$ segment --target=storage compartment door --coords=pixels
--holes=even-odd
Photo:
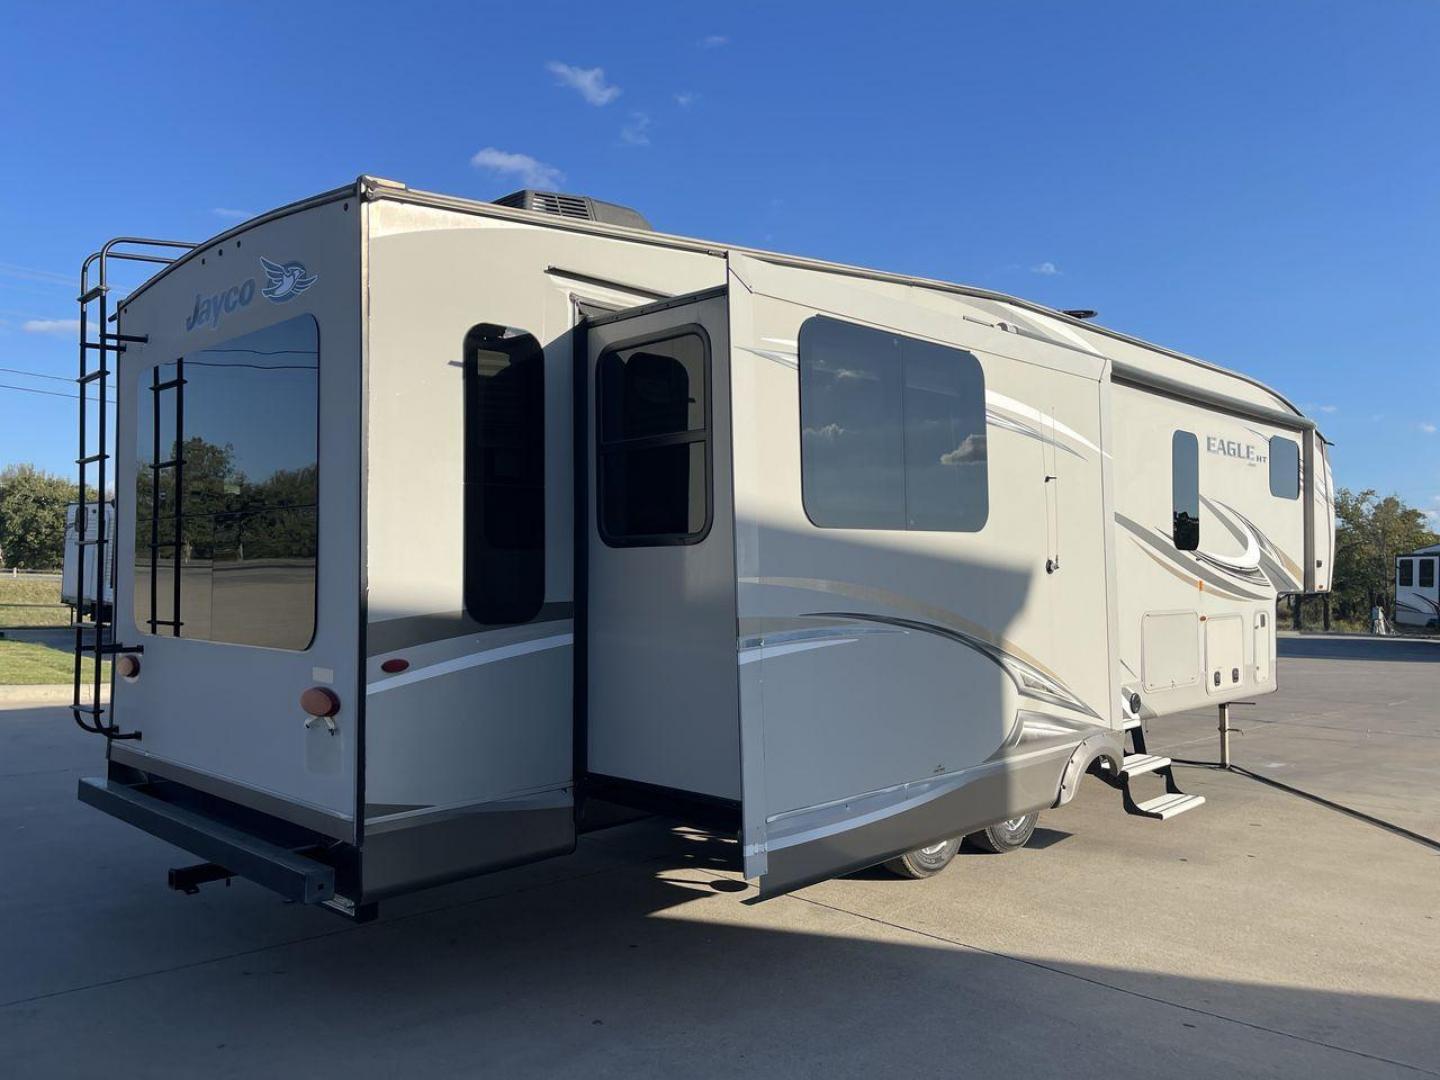
[[[1207,674],[1206,687],[1209,694],[1224,694],[1238,687],[1243,679],[1244,658],[1242,618],[1239,614],[1209,617],[1205,624]]]

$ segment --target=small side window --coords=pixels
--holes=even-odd
[[[1419,561],[1418,586],[1423,589],[1430,589],[1435,587],[1436,575],[1436,559],[1424,559]]]
[[[1298,499],[1300,492],[1300,452],[1298,444],[1287,438],[1276,436],[1269,440],[1269,479],[1271,495],[1279,498]]]
[[[464,601],[469,616],[484,624],[527,623],[541,611],[545,592],[545,492],[544,353],[536,338],[522,330],[482,323],[469,331],[464,342]]]
[[[1199,545],[1199,462],[1197,437],[1189,431],[1176,431],[1172,437],[1172,537],[1177,550],[1196,551]]]
[[[1397,561],[1397,586],[1408,587],[1413,586],[1414,580],[1414,560],[1410,559],[1401,559]]]

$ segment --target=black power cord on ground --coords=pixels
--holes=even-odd
[[[1378,817],[1252,771],[1242,766],[1232,764],[1225,766],[1218,762],[1201,761],[1176,757],[1171,759],[1174,764],[1229,772],[1241,775],[1270,787],[1286,792],[1421,845],[1436,852],[1440,852],[1440,841]]]

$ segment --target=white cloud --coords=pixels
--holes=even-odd
[[[1333,414],[1339,411],[1339,406],[1326,404],[1316,406],[1316,411],[1327,414]]]
[[[647,113],[637,111],[631,113],[629,122],[623,126],[620,132],[620,138],[623,143],[634,146],[645,146],[650,144],[648,130],[651,124],[651,118]]]
[[[244,220],[257,216],[252,212],[247,210],[228,208],[215,208],[211,211],[215,216],[230,220]]]
[[[525,187],[546,189],[558,186],[564,180],[564,174],[554,166],[542,162],[527,154],[510,152],[486,146],[471,157],[471,166],[488,171],[496,175],[516,179]]]
[[[1047,276],[1052,276],[1059,275],[1061,272],[1054,262],[1046,260],[1030,268],[1033,273]]]
[[[712,34],[702,38],[699,44],[703,48],[709,49],[722,47],[729,44],[730,40],[728,36],[716,34]]]
[[[1427,422],[1423,422],[1418,425],[1421,431],[1427,434],[1435,434],[1437,431],[1437,424]]]
[[[79,319],[29,319],[22,324],[22,328],[26,333],[53,334],[71,336],[78,334],[79,330]]]
[[[607,105],[616,99],[622,92],[620,88],[606,82],[604,71],[599,67],[584,69],[556,61],[551,61],[546,64],[546,69],[556,76],[558,83],[576,90],[590,104],[596,106]]]
[[[968,434],[957,448],[941,455],[940,463],[947,466],[973,464],[984,460],[986,456],[986,434]]]
[[[698,95],[692,92],[679,92],[673,95],[674,100],[677,105],[683,108],[688,107],[697,100]]]

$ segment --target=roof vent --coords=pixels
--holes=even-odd
[[[548,213],[567,218],[591,221],[649,231],[654,231],[647,219],[633,209],[586,196],[524,189],[494,200],[496,205]]]

